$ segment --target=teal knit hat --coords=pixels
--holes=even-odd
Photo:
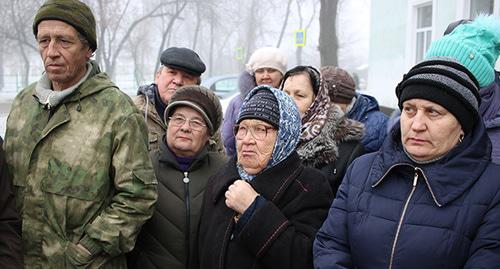
[[[469,23],[459,25],[450,33],[432,42],[426,54],[426,59],[437,56],[451,57],[457,60],[467,68],[475,77],[479,83],[480,87],[486,87],[494,81],[495,77],[494,67],[497,59],[500,53],[500,19],[493,16],[480,15],[473,21]]]

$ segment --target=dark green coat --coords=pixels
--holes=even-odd
[[[45,110],[33,95],[36,83],[21,91],[15,99],[8,118],[4,147],[8,166],[13,176],[13,182],[16,189],[16,200],[22,219],[22,234],[25,268],[126,268],[125,253],[132,249],[141,226],[152,214],[157,195],[156,181],[147,150],[147,128],[142,117],[130,99],[113,84],[105,73],[100,73],[95,65],[89,76],[76,90],[74,94],[64,99],[60,105],[51,111]],[[93,254],[88,255],[75,246],[80,242]]]
[[[217,172],[225,162],[225,157],[222,153],[207,151],[206,147],[188,169],[187,174],[181,170],[174,156],[167,147],[164,136],[161,140],[159,150],[151,152],[151,157],[158,181],[158,187],[159,197],[153,217],[145,224],[140,234],[135,248],[128,258],[130,268],[144,269],[157,268],[180,269],[191,268],[192,253],[195,249],[204,191],[209,177]],[[185,183],[184,178],[189,178],[189,182]]]

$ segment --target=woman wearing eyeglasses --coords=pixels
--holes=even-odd
[[[321,81],[319,71],[312,66],[296,66],[285,73],[281,89],[293,98],[299,109],[301,116],[301,130],[300,139],[297,151],[303,162],[307,166],[319,169],[327,178],[334,194],[335,194],[350,163],[357,157],[364,153],[364,149],[361,140],[364,134],[364,129],[361,123],[347,118],[341,109],[332,103],[328,94],[328,86]]]
[[[222,117],[222,112],[219,100],[213,92],[203,87],[197,86],[185,86],[178,90],[171,98],[163,116],[168,129],[160,144],[159,150],[150,153],[158,182],[158,200],[153,217],[143,227],[134,250],[129,256],[129,268],[138,268],[142,269],[155,268],[183,269],[194,268],[192,263],[201,211],[204,191],[209,177],[217,171],[225,162],[225,156],[220,153],[206,150],[210,141],[221,125]]]
[[[251,91],[243,102],[236,124],[235,133],[237,154],[210,180],[206,190],[200,226],[198,247],[199,253],[199,268],[239,268],[312,268],[312,244],[315,234],[326,216],[332,195],[326,179],[319,171],[303,166],[295,149],[299,141],[300,129],[300,115],[292,99],[284,93],[268,86],[259,86]]]

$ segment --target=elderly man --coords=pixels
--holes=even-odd
[[[164,112],[171,97],[177,89],[185,85],[199,85],[201,81],[201,75],[206,69],[205,65],[196,52],[187,48],[171,47],[162,52],[160,60],[161,65],[156,74],[154,83],[147,85],[141,86],[138,91],[138,95],[134,98],[134,103],[143,113],[148,126],[149,138],[149,150],[158,150],[162,136],[165,134],[167,127],[163,120]]]
[[[49,0],[40,7],[34,18],[33,29],[44,65],[45,71],[39,81],[27,87],[15,98],[8,120],[4,147],[8,166],[13,174],[17,203],[22,219],[22,234],[25,268],[126,268],[125,252],[130,251],[134,246],[137,235],[144,222],[151,217],[157,197],[156,180],[148,154],[146,126],[139,112],[130,99],[120,91],[90,58],[97,47],[95,18],[88,6],[78,0]]]

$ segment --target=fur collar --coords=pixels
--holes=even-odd
[[[325,164],[333,162],[337,159],[340,144],[345,141],[361,141],[364,134],[364,125],[361,123],[347,118],[343,112],[336,106],[332,106],[329,110],[328,119],[323,128],[320,134],[311,140],[298,146],[297,151],[305,166],[316,167]]]

